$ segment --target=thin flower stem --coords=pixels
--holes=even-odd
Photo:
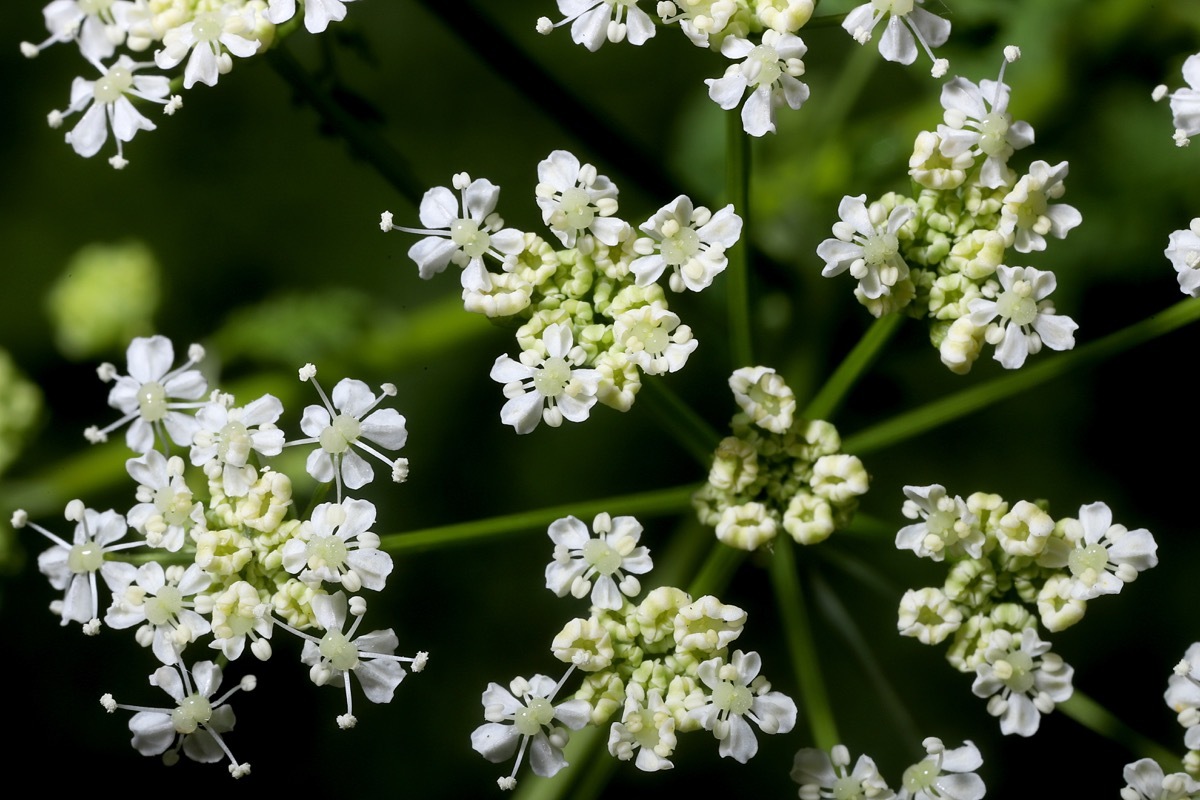
[[[381,176],[414,205],[418,204],[426,188],[416,177],[403,155],[375,131],[356,118],[315,82],[313,78],[285,48],[277,47],[266,52],[266,59],[275,71],[325,120],[336,128],[355,154],[371,164]]]
[[[665,430],[675,438],[680,445],[684,447],[701,466],[707,470],[711,464],[713,452],[723,437],[714,429],[661,380],[653,377],[644,382],[641,398],[658,418]]]
[[[722,591],[747,555],[745,551],[732,548],[715,541],[713,547],[688,588],[688,593],[695,597],[716,593]]]
[[[874,362],[900,325],[903,318],[897,314],[888,314],[873,323],[854,348],[846,357],[804,410],[803,418],[826,420],[833,416],[839,406],[859,378]]]
[[[734,368],[753,365],[749,300],[749,267],[748,260],[751,214],[749,186],[751,173],[750,137],[744,133],[740,115],[735,113],[726,113],[726,197],[742,220],[741,234],[737,242],[727,251],[728,261],[726,272],[731,355]]]
[[[1182,771],[1182,761],[1176,754],[1133,730],[1092,698],[1075,688],[1071,698],[1056,705],[1056,709],[1070,717],[1085,727],[1100,735],[1122,744],[1141,757],[1152,758],[1162,766],[1165,772]]]
[[[844,452],[863,454],[896,444],[1059,377],[1073,370],[1098,363],[1114,355],[1200,319],[1200,299],[1191,298],[1176,304],[1144,320],[1085,346],[1065,353],[1043,354],[1047,358],[1040,363],[973,387],[898,416],[847,438],[843,444]]]
[[[543,531],[554,520],[570,515],[588,517],[607,511],[617,514],[654,515],[680,513],[691,507],[691,498],[697,487],[693,484],[661,490],[561,505],[513,514],[413,531],[382,536],[380,549],[393,554],[423,552],[516,534],[524,534],[534,530]]]
[[[806,604],[797,573],[792,541],[787,536],[778,536],[774,543],[774,552],[770,566],[770,578],[780,613],[781,622],[791,659],[802,702],[798,704],[804,709],[815,744],[820,749],[828,751],[841,742],[833,716],[815,648]]]

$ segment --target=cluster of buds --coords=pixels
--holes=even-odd
[[[673,292],[706,289],[728,264],[726,252],[740,237],[742,222],[729,205],[713,213],[680,195],[640,225],[639,232],[618,217],[617,186],[567,151],[555,151],[539,164],[536,197],[544,222],[563,249],[534,234],[507,228],[495,210],[500,190],[494,183],[459,173],[452,182],[462,201],[447,186],[427,191],[419,207],[421,229],[396,226],[389,211],[382,214],[381,227],[423,236],[408,251],[425,279],[453,264],[462,269],[462,294],[466,310],[515,322],[519,358],[502,355],[494,363],[490,376],[505,386],[501,419],[520,433],[532,432],[542,421],[551,426],[583,421],[597,402],[624,412],[631,408],[643,376],[679,371],[698,345],[689,327],[669,308],[664,290],[656,283],[665,275]],[[489,261],[501,270],[489,270]]]
[[[757,753],[758,745],[751,721],[767,734],[786,733],[795,725],[797,710],[794,701],[773,689],[761,674],[759,654],[729,649],[742,633],[748,615],[710,595],[693,600],[683,589],[667,586],[652,589],[636,606],[628,597],[640,593],[640,584],[624,572],[642,574],[652,567],[647,548],[637,545],[642,529],[636,519],[599,514],[593,522],[594,538],[585,524],[571,516],[554,522],[548,531],[555,544],[555,557],[546,570],[547,587],[559,595],[591,596],[591,616],[570,620],[550,646],[555,658],[571,666],[558,682],[544,675],[516,679],[507,690],[492,682],[482,696],[487,722],[472,733],[472,747],[495,763],[519,754],[511,774],[498,780],[500,787],[510,789],[529,741],[533,773],[550,777],[567,765],[562,752],[572,730],[609,724],[608,753],[647,772],[671,768],[678,734],[707,729],[719,740],[719,755],[745,763]],[[586,674],[573,699],[553,705],[554,697],[576,669]]]
[[[959,374],[968,373],[986,343],[995,345],[995,359],[1008,369],[1018,368],[1044,346],[1057,351],[1074,348],[1075,321],[1057,313],[1049,296],[1057,286],[1052,272],[1006,264],[1009,248],[1022,255],[1045,250],[1047,236],[1062,238],[1083,219],[1074,207],[1054,202],[1064,194],[1068,165],[1034,161],[1022,177],[1007,165],[1011,155],[1035,141],[1031,125],[1013,121],[1008,111],[1010,89],[1003,81],[1003,67],[998,80],[974,83],[959,76],[944,85],[941,97],[946,123],[918,135],[908,172],[920,189],[914,198],[891,192],[868,204],[865,195],[843,197],[833,238],[825,240],[816,250],[825,263],[822,275],[830,278],[848,270],[859,282],[854,295],[876,317],[899,312],[931,320],[931,340],[946,367]],[[1013,46],[1006,49],[1006,64],[1020,55]]]
[[[300,427],[309,437],[288,441],[276,424],[284,409],[279,399],[267,394],[239,407],[232,396],[214,390],[204,402],[208,382],[195,366],[205,355],[198,345],[191,346],[187,363],[173,369],[174,349],[165,337],[136,338],[127,350],[129,375],[119,375],[111,363],[100,366],[100,377],[114,382],[108,403],[126,414],[107,429],[89,428],[87,438],[99,443],[120,425],[129,424],[125,442],[140,455],[126,461],[127,472],[136,485],[135,502],[125,512],[92,510],[76,499],[67,504],[66,516],[76,527],[69,541],[28,520],[24,510],[14,513],[13,528],[31,527],[54,543],[38,557],[39,569],[64,596],[50,605],[65,625],[78,621],[90,636],[104,628],[134,631],[135,639],[162,663],[149,681],[173,696],[175,710],[120,705],[109,694],[101,701],[107,710],[132,709],[133,746],[144,755],[161,755],[170,764],[182,753],[202,762],[228,759],[235,778],[248,773],[221,739],[235,721],[224,696],[215,697],[223,671],[211,661],[195,659],[196,649],[206,647],[233,663],[248,651],[263,662],[273,656],[272,634],[281,627],[304,642],[299,657],[316,685],[332,685],[345,691],[346,712],[336,719],[342,729],[354,726],[350,674],[373,703],[389,702],[407,670],[423,670],[427,655],[397,656],[398,639],[391,629],[358,634],[368,603],[360,592],[383,590],[394,563],[372,530],[377,511],[370,501],[342,496],[342,487],[360,489],[374,477],[373,468],[355,452],[360,448],[391,465],[393,478],[402,478],[408,461],[387,459],[374,448],[398,449],[406,439],[405,419],[393,409],[376,409],[379,402],[397,393],[387,386],[378,398],[360,381],[345,379],[334,388],[332,405],[316,383],[311,364],[300,375],[315,384],[324,404],[306,407]],[[296,516],[290,477],[260,463],[290,445],[316,444],[308,459],[308,472],[319,481],[337,482],[337,501],[318,504],[306,518]],[[253,689],[253,677],[245,676],[239,687]],[[170,450],[185,447],[188,461]]]
[[[732,547],[750,551],[769,544],[781,528],[800,544],[817,544],[848,525],[857,508],[858,498],[869,488],[869,477],[859,458],[840,452],[841,441],[835,426],[822,420],[806,421],[795,417],[796,401],[792,391],[772,368],[760,366],[737,369],[728,381],[741,411],[731,420],[732,435],[724,438],[715,451],[708,481],[692,499],[701,523],[715,528],[717,539]]]
[[[944,585],[908,591],[900,601],[898,631],[931,646],[952,639],[946,659],[961,672],[975,674],[974,694],[990,698],[987,710],[999,718],[1003,733],[1032,736],[1040,725],[1040,716],[1071,696],[1073,672],[1041,637],[1040,628],[1056,633],[1082,620],[1088,601],[1107,594],[1116,594],[1141,571],[1157,565],[1156,544],[1150,532],[1113,523],[1110,508],[1101,501],[1080,507],[1078,518],[1053,519],[1040,505],[1023,500],[1011,505],[998,495],[976,492],[965,499],[948,495],[941,485],[905,487],[904,515],[918,521],[899,530],[895,546],[950,566]]]

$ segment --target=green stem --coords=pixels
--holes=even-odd
[[[1076,688],[1070,698],[1065,702],[1057,704],[1056,708],[1085,727],[1102,736],[1122,744],[1137,755],[1154,759],[1167,772],[1182,771],[1182,761],[1177,755],[1155,742],[1131,729],[1096,701]]]
[[[706,559],[686,591],[694,597],[712,594],[722,590],[728,583],[734,573],[747,555],[746,551],[740,550],[715,542]]]
[[[803,416],[807,419],[830,419],[855,383],[877,358],[886,344],[901,324],[903,317],[898,314],[889,314],[875,321],[805,409]]]
[[[312,77],[286,49],[277,47],[266,52],[266,58],[274,70],[324,119],[337,129],[355,154],[371,164],[377,172],[414,205],[418,204],[425,191],[425,185],[418,181],[403,155],[377,133],[359,120],[316,83]]]
[[[728,261],[726,272],[731,355],[734,368],[753,365],[749,301],[749,274],[748,256],[751,214],[749,191],[751,167],[750,137],[744,133],[740,116],[736,113],[726,113],[726,196],[742,220],[742,230],[738,241],[727,251]]]
[[[714,451],[721,440],[721,435],[714,429],[661,380],[655,376],[643,382],[642,400],[647,402],[651,410],[658,418],[663,427],[687,450],[705,470],[711,465]]]
[[[381,537],[380,549],[394,554],[422,552],[537,530],[543,531],[554,520],[570,515],[589,517],[607,511],[617,514],[657,515],[683,512],[691,507],[691,498],[697,487],[693,484],[668,489],[561,505],[469,522],[453,524],[404,533],[391,534]]]
[[[785,536],[780,536],[775,539],[770,568],[770,576],[781,617],[781,621],[803,706],[816,747],[828,751],[840,742],[816,653],[806,604],[797,574],[792,540]]]
[[[1040,363],[973,387],[900,415],[852,436],[843,442],[843,452],[863,454],[901,442],[1066,374],[1071,371],[1100,362],[1114,355],[1200,319],[1200,299],[1185,300],[1150,317],[1083,347],[1062,354],[1042,354],[1048,357]]]

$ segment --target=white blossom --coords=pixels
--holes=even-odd
[[[569,593],[578,598],[591,594],[591,603],[598,608],[617,610],[623,606],[623,596],[634,597],[641,591],[640,581],[633,576],[649,572],[653,564],[646,547],[637,545],[643,528],[633,516],[612,517],[606,513],[600,513],[594,519],[592,528],[596,535],[592,537],[584,523],[572,515],[555,521],[547,529],[554,546],[554,559],[545,569],[546,587],[560,597]]]
[[[673,768],[673,763],[669,759],[677,744],[675,716],[663,697],[662,689],[652,688],[647,692],[639,683],[629,683],[626,688],[626,700],[620,721],[612,724],[608,741],[608,749],[610,754],[622,761],[634,760],[636,754],[635,766],[642,771],[650,772]]]
[[[940,152],[949,159],[968,153],[973,157],[986,156],[980,175],[980,183],[987,188],[998,188],[1005,183],[1007,161],[1015,150],[1024,148],[1034,142],[1034,131],[1028,123],[1023,121],[1014,122],[1008,111],[1010,88],[1003,81],[1006,60],[996,81],[982,80],[979,85],[958,76],[944,85],[941,95],[941,103],[945,110],[945,125],[939,125],[937,134],[941,137]]]
[[[767,30],[762,35],[761,43],[757,44],[748,39],[732,36],[725,38],[721,46],[722,55],[742,62],[729,67],[722,78],[705,80],[711,99],[725,110],[733,109],[741,101],[747,89],[751,90],[742,108],[741,117],[745,133],[759,137],[775,131],[774,108],[785,103],[794,110],[799,109],[809,96],[808,86],[797,79],[806,71],[802,59],[808,50],[802,40],[793,34]]]
[[[1069,554],[1067,565],[1072,577],[1072,597],[1077,600],[1089,600],[1101,595],[1119,593],[1124,584],[1135,580],[1138,573],[1158,564],[1154,537],[1145,529],[1128,530],[1124,525],[1113,524],[1111,509],[1102,501],[1080,507],[1078,520],[1063,520],[1069,538],[1076,541]]]
[[[710,691],[705,704],[688,712],[688,717],[714,733],[719,742],[720,757],[731,757],[744,764],[758,752],[757,739],[748,721],[754,721],[765,734],[788,733],[796,723],[797,709],[793,700],[780,692],[770,691],[770,684],[760,677],[761,659],[756,652],[744,653],[739,650],[733,653],[728,663],[719,657],[702,662],[698,669],[698,677]]]
[[[139,457],[126,461],[127,472],[138,484],[136,498],[139,502],[131,508],[127,516],[129,525],[144,535],[149,546],[162,548],[170,552],[178,552],[183,546],[189,532],[194,528],[204,529],[205,524],[203,504],[194,500],[192,491],[183,478],[184,464],[181,458],[174,456],[169,459],[154,449]]]
[[[928,754],[927,758],[907,768],[903,774],[897,800],[982,800],[986,792],[985,782],[974,772],[982,766],[983,760],[978,748],[969,740],[958,748],[947,750],[941,740],[935,737],[924,739],[923,744]]]
[[[53,0],[43,8],[43,17],[50,36],[40,44],[21,42],[21,51],[26,57],[33,58],[49,45],[75,40],[83,57],[94,62],[107,59],[114,54],[116,45],[121,44],[125,39],[129,23],[129,12],[135,7],[135,3],[125,0]]]
[[[144,626],[136,633],[139,644],[149,644],[155,656],[166,665],[175,664],[185,646],[210,631],[210,624],[195,608],[195,601],[188,599],[207,589],[213,578],[194,563],[187,566],[172,565],[165,569],[159,562],[149,562],[138,568],[135,581],[121,592],[114,592],[112,603],[103,621],[111,628],[124,629],[139,625]]]
[[[634,242],[634,250],[639,256],[629,265],[638,286],[647,286],[657,281],[668,267],[673,269],[668,283],[676,293],[684,290],[699,291],[709,286],[715,277],[726,268],[728,261],[725,251],[738,241],[743,222],[729,204],[714,214],[704,207],[693,207],[691,200],[681,194],[639,227],[648,236],[639,238]]]
[[[792,427],[797,404],[794,393],[774,368],[759,366],[738,368],[731,375],[728,382],[736,403],[755,425],[777,434],[784,434]]]
[[[951,22],[922,8],[923,0],[874,0],[856,7],[848,13],[841,25],[861,45],[872,39],[874,30],[886,15],[888,20],[878,48],[882,57],[886,60],[907,65],[914,62],[918,54],[918,42],[934,63],[934,78],[944,74],[948,65],[933,55],[932,49],[947,42],[951,28]]]
[[[1200,783],[1186,773],[1165,774],[1161,766],[1154,759],[1144,758],[1126,765],[1123,772],[1123,777],[1127,784],[1120,792],[1121,800],[1197,800],[1200,796]]]
[[[183,87],[190,90],[198,81],[213,87],[221,74],[228,73],[232,67],[231,54],[242,58],[254,55],[258,51],[259,41],[253,37],[252,24],[245,9],[229,6],[197,13],[190,20],[165,32],[162,38],[163,48],[155,52],[155,62],[162,69],[172,69],[186,58]]]
[[[1029,173],[1022,177],[1003,200],[999,230],[1018,252],[1025,253],[1044,250],[1046,246],[1045,236],[1048,234],[1060,239],[1065,238],[1068,232],[1083,221],[1080,212],[1070,205],[1050,202],[1061,197],[1065,192],[1064,180],[1068,173],[1069,165],[1065,160],[1054,166],[1039,160],[1031,164]]]
[[[324,32],[331,21],[340,21],[344,19],[347,12],[344,4],[354,0],[304,0],[304,24],[307,31],[314,34]],[[295,14],[296,0],[270,0],[266,16],[271,23],[278,25],[291,19]]]
[[[540,33],[547,34],[553,29],[570,22],[572,40],[594,52],[602,46],[605,40],[616,43],[627,39],[632,45],[640,45],[655,35],[655,26],[648,14],[638,7],[639,0],[558,0],[558,10],[565,18],[555,23],[545,17],[539,19],[537,28]]]
[[[971,324],[978,328],[986,327],[985,340],[996,347],[994,358],[1006,369],[1016,369],[1023,365],[1028,355],[1038,353],[1044,345],[1057,352],[1074,348],[1074,331],[1079,327],[1072,318],[1055,313],[1053,302],[1047,299],[1056,287],[1056,279],[1053,273],[1029,267],[1012,267],[1000,265],[997,270],[1003,291],[995,299],[975,298],[969,304]]]
[[[1170,235],[1168,247],[1163,251],[1177,273],[1177,280],[1181,291],[1194,297],[1200,295],[1200,217],[1192,220],[1188,228],[1175,231]]]
[[[359,499],[346,499],[339,503],[323,503],[314,508],[310,520],[304,523],[284,545],[282,551],[282,566],[305,582],[321,581],[343,585],[348,591],[357,592],[361,587],[376,591],[382,590],[393,567],[392,557],[386,552],[379,549],[379,536],[369,530],[376,520],[376,507],[368,501]]]
[[[1191,137],[1200,132],[1200,53],[1188,57],[1183,64],[1182,74],[1189,87],[1171,92],[1169,101],[1175,129],[1173,138],[1179,147],[1187,146]],[[1162,93],[1156,89],[1155,100],[1161,99]],[[1164,93],[1166,87],[1160,87]]]
[[[698,346],[698,341],[693,337],[691,327],[681,324],[678,315],[660,306],[653,305],[636,307],[620,314],[613,322],[613,340],[624,347],[626,357],[646,373],[652,375],[675,372],[682,368],[690,355]]]
[[[284,444],[284,433],[274,425],[283,411],[282,402],[268,393],[242,407],[231,408],[223,401],[211,402],[200,408],[196,415],[198,429],[193,438],[190,456],[192,465],[206,467],[206,474],[220,475],[224,493],[231,497],[244,497],[257,477],[257,472],[247,464],[252,450],[262,456],[274,456],[280,453]],[[210,463],[215,471],[207,468]]]
[[[825,277],[833,277],[847,270],[859,281],[859,287],[866,298],[873,299],[890,294],[893,286],[909,276],[909,267],[899,253],[898,231],[914,216],[913,207],[903,204],[895,206],[890,212],[880,203],[872,203],[868,208],[865,195],[842,197],[838,211],[840,221],[833,226],[834,238],[824,240],[817,248],[817,254],[826,262],[821,274]]]
[[[924,487],[906,485],[903,490],[907,498],[903,506],[903,514],[910,519],[921,519],[918,523],[906,526],[898,532],[895,544],[896,548],[912,550],[918,556],[942,562],[948,552],[953,555],[966,555],[972,558],[980,558],[985,538],[978,524],[978,518],[969,511],[963,498],[947,496],[942,485],[935,484]]]
[[[564,419],[574,422],[584,422],[597,400],[600,374],[596,369],[579,367],[587,359],[583,348],[573,346],[573,336],[570,326],[555,322],[545,328],[542,335],[545,355],[533,350],[524,351],[519,362],[506,354],[497,357],[489,374],[492,379],[504,384],[504,394],[507,400],[501,411],[501,419],[504,424],[512,425],[518,434],[530,433],[543,420],[552,427],[559,427]]]
[[[845,745],[834,745],[830,753],[813,748],[804,748],[797,752],[790,775],[800,786],[799,795],[802,800],[820,800],[824,798],[836,798],[840,800],[892,800],[896,795],[888,788],[873,759],[864,754],[857,759],[852,770],[848,769],[850,762],[849,752]]]
[[[1050,652],[1050,644],[1041,640],[1033,628],[1025,628],[1018,636],[1004,629],[993,631],[981,644],[983,659],[976,667],[976,678],[971,688],[976,697],[989,698],[988,713],[1000,718],[1001,731],[1006,735],[1017,734],[1025,737],[1032,736],[1039,727],[1041,714],[1051,712],[1056,704],[1066,701],[1072,694],[1073,668],[1063,662],[1061,658]]]
[[[582,231],[590,230],[597,240],[608,246],[617,246],[630,229],[628,223],[613,216],[618,209],[617,197],[618,189],[607,177],[598,175],[595,167],[590,164],[581,165],[577,157],[567,151],[557,149],[538,165],[538,183],[536,189],[536,202],[542,212],[544,222],[566,247],[575,247]]]

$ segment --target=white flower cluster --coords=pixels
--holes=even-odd
[[[568,765],[563,754],[570,732],[589,724],[600,726],[619,715],[609,728],[609,754],[647,772],[671,768],[678,734],[707,729],[719,740],[719,754],[746,763],[759,749],[751,721],[765,734],[787,733],[798,717],[795,702],[771,687],[762,674],[759,654],[728,648],[742,633],[747,613],[710,595],[694,600],[681,589],[667,586],[651,590],[637,606],[625,597],[639,594],[640,584],[631,576],[651,570],[648,549],[637,544],[642,528],[635,518],[600,514],[594,522],[595,539],[574,516],[555,521],[548,530],[556,552],[546,571],[546,586],[559,596],[585,597],[595,577],[590,617],[572,619],[552,641],[552,653],[571,667],[558,682],[544,675],[515,679],[507,690],[492,682],[482,696],[486,722],[472,733],[472,747],[491,762],[505,761],[517,753],[512,773],[497,780],[501,788],[514,789],[521,760],[528,749],[533,773],[549,777]],[[554,705],[553,700],[575,669],[587,674],[573,699]]]
[[[848,525],[857,507],[857,499],[869,488],[869,476],[858,457],[840,453],[841,439],[834,425],[820,420],[806,421],[795,417],[795,395],[774,369],[760,366],[737,369],[728,381],[741,410],[731,421],[732,436],[724,438],[716,449],[707,482],[694,496],[693,503],[701,523],[715,528],[717,539],[732,547],[751,551],[770,544],[781,528],[800,544],[817,544]]]
[[[712,49],[737,62],[729,66],[722,77],[705,80],[711,99],[726,111],[742,105],[741,117],[745,133],[760,137],[775,130],[775,109],[785,104],[796,111],[809,97],[809,88],[798,79],[806,73],[802,59],[808,48],[796,33],[810,21],[815,7],[814,0],[660,0],[654,9],[662,24],[676,24],[695,46]],[[946,43],[952,23],[922,8],[923,0],[876,0],[854,8],[844,19],[842,26],[861,45],[870,40],[879,23],[888,18],[878,48],[884,59],[906,65],[915,62],[919,44],[933,62],[932,75],[939,78],[949,69],[947,60],[933,56],[932,48]],[[639,7],[639,0],[557,0],[562,19],[556,22],[544,16],[537,21],[537,30],[545,35],[570,22],[572,40],[594,52],[607,41],[642,45],[656,34],[656,23],[649,13]]]
[[[288,442],[276,423],[285,409],[271,394],[237,407],[233,397],[214,390],[206,402],[176,402],[204,396],[208,383],[194,365],[205,356],[198,344],[189,348],[189,360],[173,370],[174,348],[164,336],[135,339],[127,351],[129,375],[119,376],[112,364],[101,365],[100,377],[115,381],[108,403],[126,414],[105,430],[89,429],[88,438],[97,443],[128,422],[127,443],[140,456],[127,460],[126,469],[136,485],[135,502],[126,512],[96,511],[73,499],[65,515],[76,527],[69,541],[30,521],[22,510],[13,514],[13,528],[32,527],[54,543],[38,557],[39,569],[64,596],[50,606],[65,624],[78,621],[90,635],[106,627],[134,631],[136,640],[163,664],[150,678],[179,704],[174,710],[121,705],[106,694],[104,707],[132,709],[133,746],[143,754],[175,761],[179,752],[205,763],[228,758],[235,778],[248,773],[249,765],[236,761],[221,737],[233,727],[233,713],[216,692],[222,671],[210,661],[192,661],[201,640],[232,663],[248,649],[260,660],[271,658],[273,630],[281,627],[304,641],[299,657],[316,685],[330,684],[345,690],[347,711],[336,720],[343,729],[354,724],[349,676],[353,672],[369,701],[388,702],[409,668],[420,672],[427,655],[397,656],[398,639],[391,629],[356,635],[367,608],[360,590],[382,591],[394,565],[373,531],[377,510],[368,500],[341,497],[341,486],[358,489],[372,480],[372,468],[354,451],[358,447],[392,465],[394,478],[408,462],[387,460],[375,447],[398,449],[406,438],[405,419],[393,409],[374,409],[378,402],[397,393],[389,386],[378,399],[362,382],[345,379],[334,388],[332,405],[318,386],[324,406],[308,406],[300,426],[309,437]],[[338,502],[318,504],[307,519],[295,516],[290,477],[260,463],[289,445],[315,443],[307,469],[317,480],[338,482]],[[186,448],[193,472],[172,448]],[[300,371],[303,379],[315,381],[312,365]],[[241,687],[250,689],[254,679],[244,678]],[[135,552],[141,567],[125,558]]]
[[[269,49],[275,39],[277,25],[288,21],[296,12],[296,0],[200,0],[52,0],[42,9],[48,36],[42,43],[21,42],[21,52],[30,59],[51,45],[73,41],[96,72],[97,78],[76,77],[71,85],[69,106],[49,113],[49,126],[58,129],[71,114],[83,114],[65,139],[80,156],[91,157],[103,148],[111,131],[118,151],[108,161],[117,170],[127,166],[123,146],[141,130],[155,130],[156,124],[137,109],[135,100],[159,104],[169,116],[182,107],[182,98],[172,93],[168,74],[136,74],[144,70],[176,70],[182,63],[184,90],[200,83],[212,86],[233,67],[233,57],[244,58]],[[303,0],[306,27],[311,32],[323,32],[330,21],[344,19],[346,0]],[[135,60],[135,54],[149,54],[143,61]]]
[[[983,760],[977,747],[970,740],[957,748],[947,749],[941,739],[930,737],[921,742],[927,753],[925,758],[907,768],[902,775],[899,792],[889,788],[872,759],[866,755],[859,756],[851,770],[849,750],[843,745],[835,745],[829,753],[811,748],[802,749],[796,755],[790,777],[800,784],[799,797],[803,800],[822,800],[827,797],[842,800],[982,800],[986,790],[983,780],[974,772],[982,766]]]
[[[905,486],[904,516],[918,521],[899,530],[895,546],[950,566],[944,586],[907,591],[899,604],[898,631],[931,646],[953,637],[946,659],[960,671],[977,675],[972,688],[976,696],[989,698],[988,711],[999,718],[1002,732],[1031,737],[1039,727],[1040,717],[1071,696],[1073,669],[1061,660],[1040,637],[1038,623],[1048,631],[1058,632],[1082,620],[1088,600],[1117,593],[1143,571],[1157,564],[1157,546],[1150,532],[1114,524],[1109,507],[1101,501],[1080,507],[1079,517],[1055,520],[1037,504],[1022,500],[1011,505],[998,495],[978,492],[966,498],[948,496],[942,485]]]
[[[865,195],[843,197],[833,235],[816,249],[825,264],[822,274],[828,278],[849,271],[859,282],[854,295],[876,317],[899,312],[931,319],[931,339],[946,366],[960,375],[969,372],[985,342],[995,346],[995,359],[1006,369],[1016,369],[1044,346],[1054,350],[1071,350],[1077,325],[1071,318],[1057,314],[1049,296],[1057,286],[1053,272],[1004,264],[1009,247],[1021,254],[1044,251],[1047,235],[1062,239],[1082,221],[1074,207],[1054,201],[1062,197],[1069,164],[1034,161],[1022,177],[1008,166],[1010,155],[1034,142],[1033,130],[1026,122],[1014,122],[1008,111],[1010,89],[1003,81],[1003,66],[998,80],[976,83],[957,77],[943,86],[944,124],[918,135],[910,162],[910,177],[923,189],[913,198],[891,192],[868,204]],[[1008,47],[1005,64],[1019,57],[1016,48]]]
[[[516,318],[519,359],[501,354],[492,366],[491,377],[505,386],[501,420],[524,435],[543,422],[553,427],[586,419],[597,402],[624,412],[630,408],[641,385],[641,373],[656,375],[680,370],[698,344],[689,328],[669,309],[664,290],[656,283],[666,274],[673,292],[705,290],[727,266],[726,250],[739,239],[742,223],[730,204],[714,213],[680,195],[640,225],[641,236],[618,216],[617,187],[590,164],[582,164],[571,152],[555,151],[539,164],[536,197],[545,224],[565,249],[557,249],[540,236],[505,227],[496,210],[500,189],[489,181],[455,174],[452,187],[431,188],[419,204],[420,229],[395,226],[391,212],[382,213],[381,228],[423,236],[408,251],[425,279],[453,264],[461,268],[464,308],[491,318]],[[489,271],[488,260],[500,267],[498,272]]]

